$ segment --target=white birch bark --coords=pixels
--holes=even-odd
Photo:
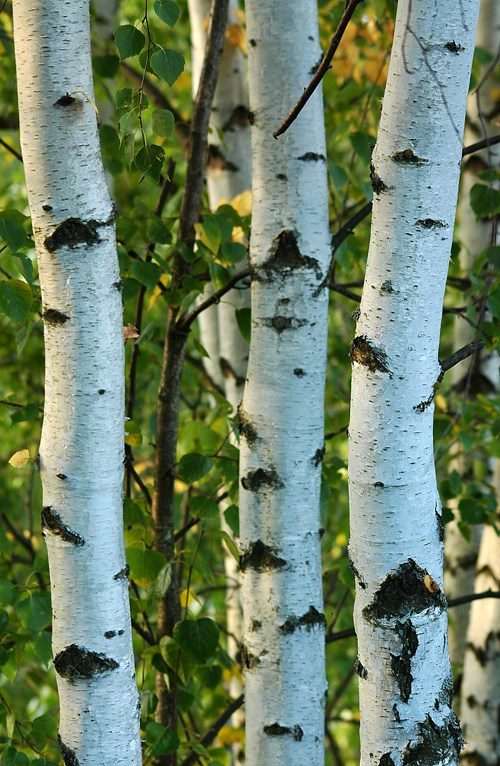
[[[355,627],[358,636],[362,766],[412,766],[417,763],[456,764],[462,742],[459,724],[451,707],[452,687],[447,639],[446,601],[443,596],[443,555],[441,506],[436,485],[432,437],[434,385],[439,377],[438,348],[443,298],[451,246],[461,163],[462,136],[478,9],[478,0],[424,0],[418,3],[402,0],[398,5],[394,42],[377,143],[372,156],[371,175],[374,197],[371,238],[365,283],[351,356],[353,363],[351,422],[349,429],[349,468],[351,527],[350,558],[356,577]]]
[[[46,400],[39,458],[43,492],[42,524],[49,556],[53,618],[52,644],[60,699],[59,737],[65,764],[92,766],[108,763],[138,766],[142,762],[139,725],[140,705],[135,680],[122,519],[122,492],[124,445],[124,365],[120,281],[116,251],[113,204],[108,195],[100,154],[96,113],[88,98],[94,100],[91,70],[88,0],[74,0],[69,5],[52,0],[15,0],[13,5],[22,149],[40,273],[46,354]]]
[[[311,0],[246,0],[250,102],[254,122],[252,128],[253,213],[250,258],[252,271],[252,334],[247,382],[239,416],[241,443],[240,531],[244,631],[242,649],[245,674],[246,755],[249,766],[304,764],[322,765],[324,758],[324,705],[326,685],[324,663],[324,627],[320,541],[322,532],[319,514],[320,473],[324,446],[323,420],[327,323],[327,296],[325,288],[330,259],[324,129],[321,91],[317,91],[302,114],[283,139],[274,140],[272,132],[299,97],[321,55],[318,36],[317,5]]]

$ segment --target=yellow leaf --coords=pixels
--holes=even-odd
[[[244,10],[238,9],[232,10],[232,14],[242,26],[246,24],[246,15]]]
[[[23,449],[13,454],[9,461],[8,461],[10,465],[17,469],[24,468],[30,459],[29,449]]]
[[[237,212],[242,217],[251,213],[252,207],[252,194],[251,189],[249,189],[234,197],[229,203]]]
[[[447,407],[445,398],[441,395],[437,395],[435,398],[435,402],[437,407],[441,410],[445,412],[447,411]]]
[[[188,589],[183,589],[180,594],[180,603],[182,608],[189,607],[194,600],[201,604],[200,600],[193,591],[192,589],[186,590]]]
[[[143,438],[142,437],[142,433],[139,425],[131,420],[126,422],[125,427],[125,443],[131,446],[138,446],[142,445]]]
[[[231,24],[226,30],[225,35],[228,40],[245,55],[248,55],[246,35],[246,31],[241,25],[237,24]]]
[[[149,299],[148,310],[151,310],[157,299],[162,292],[161,288],[157,284],[154,289],[153,293]],[[166,287],[168,287],[169,275],[165,273],[160,276],[160,282]]]

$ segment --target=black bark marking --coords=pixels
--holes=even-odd
[[[476,646],[471,642],[467,642],[467,647],[474,655],[481,666],[484,667],[489,662],[496,660],[500,655],[500,631],[490,631],[485,640],[484,646]]]
[[[392,157],[393,162],[400,164],[413,164],[419,166],[427,162],[428,161],[419,157],[409,148],[402,151],[396,152]]]
[[[357,674],[361,679],[365,679],[368,677],[368,673],[367,669],[363,666],[359,659],[360,658],[357,658],[354,664],[354,669]]]
[[[252,47],[256,47],[257,45],[257,44],[256,40],[252,38],[252,39],[249,40],[249,42]]]
[[[120,277],[120,279],[113,283],[112,286],[113,288],[119,292],[122,292],[123,286],[123,281]]]
[[[294,633],[297,628],[304,627],[309,631],[318,624],[324,628],[326,625],[326,620],[324,614],[320,613],[312,604],[307,613],[306,613],[300,617],[292,616],[287,619],[286,622],[279,627],[280,632],[286,635],[290,635]]]
[[[308,152],[303,155],[297,158],[298,160],[307,162],[311,162],[326,161],[326,157],[324,155],[312,152]]]
[[[361,588],[364,589],[366,588],[366,584],[354,563],[350,553],[349,547],[347,550],[347,558],[350,569],[353,574],[357,580]]]
[[[364,619],[375,624],[382,620],[387,620],[395,618],[404,619],[413,614],[422,612],[426,609],[437,606],[444,610],[448,604],[442,592],[431,592],[427,590],[424,581],[424,576],[428,573],[410,559],[388,575],[375,594],[372,603],[365,607],[362,612]]]
[[[431,229],[446,228],[447,226],[446,222],[429,218],[425,219],[417,220],[416,225],[427,229]]]
[[[477,706],[478,704],[477,700],[474,695],[469,695],[466,699],[467,705],[471,708],[473,708]]]
[[[238,407],[236,419],[238,430],[240,435],[244,436],[249,446],[252,446],[258,438],[258,433],[249,416],[244,410],[241,403]]]
[[[59,734],[58,735],[58,741],[61,751],[63,758],[64,766],[79,766],[79,761],[77,757],[75,752],[68,746],[63,742]]]
[[[241,483],[244,489],[256,492],[264,488],[268,487],[276,489],[282,488],[284,484],[274,469],[269,471],[267,471],[261,468],[259,468],[254,471],[250,471],[246,476],[241,479]]]
[[[56,107],[68,107],[75,103],[76,99],[68,94],[67,92],[66,94],[58,99],[53,105]]]
[[[436,392],[439,388],[439,386],[432,391],[429,397],[413,407],[416,412],[423,413],[433,404]]]
[[[226,159],[221,151],[219,146],[210,144],[208,148],[208,158],[207,167],[213,170],[222,170],[236,172],[240,169],[238,166]]]
[[[325,443],[321,449],[317,449],[313,458],[312,459],[313,463],[316,468],[322,463],[325,454],[326,448],[326,447]]]
[[[351,316],[356,322],[359,319],[361,314],[360,308],[359,306],[355,308],[351,314]]]
[[[51,205],[45,204],[46,205],[42,205],[42,209],[47,212],[51,211],[54,208]]]
[[[61,326],[71,318],[69,316],[55,309],[48,309],[42,313],[42,317],[43,321],[47,324],[51,326]]]
[[[385,486],[383,482],[378,481],[376,482],[375,482],[373,486],[379,488],[384,488]]]
[[[356,362],[363,365],[372,372],[378,371],[388,375],[392,378],[392,374],[387,365],[388,360],[387,355],[383,350],[375,346],[371,342],[366,336],[362,335],[354,338],[350,345],[350,357],[352,362]]]
[[[304,319],[299,319],[292,317],[287,317],[279,315],[271,318],[262,318],[262,325],[270,328],[274,330],[280,335],[285,330],[295,330],[309,323]]]
[[[115,669],[120,665],[114,660],[101,653],[97,653],[89,650],[83,647],[72,644],[64,650],[58,653],[54,659],[54,666],[59,675],[74,683],[81,680],[89,680],[97,676]]]
[[[48,506],[43,508],[41,516],[42,526],[42,533],[45,537],[44,529],[48,529],[53,534],[60,537],[63,540],[77,546],[82,546],[86,543],[83,537],[69,529],[64,523],[59,513],[53,510],[52,506]],[[59,477],[63,476],[66,478],[62,473]]]
[[[295,232],[290,230],[285,229],[275,238],[270,257],[266,261],[259,270],[258,273],[254,273],[254,278],[259,279],[265,278],[270,281],[287,276],[292,271],[296,269],[313,269],[316,273],[317,278],[321,280],[322,274],[321,267],[316,259],[301,254],[297,243],[297,236]]]
[[[418,638],[415,630],[410,620],[403,623],[396,622],[395,629],[401,640],[401,655],[395,655],[391,654],[391,668],[398,686],[402,700],[407,703],[411,694],[412,683],[414,679],[411,673],[411,659],[416,653],[418,646]]]
[[[384,182],[376,172],[374,164],[370,161],[370,179],[372,188],[375,194],[380,194],[389,191],[390,187]]]
[[[249,125],[249,111],[247,107],[243,105],[239,105],[235,107],[228,121],[223,125],[222,130],[224,132],[229,131],[233,131],[235,125],[243,127]]]
[[[401,718],[396,703],[395,703],[392,708],[394,717],[396,722],[399,723],[401,723]]]
[[[395,765],[390,752],[389,752],[382,755],[379,762],[379,766],[395,766]]]
[[[287,565],[286,561],[277,555],[277,549],[265,545],[260,539],[250,544],[246,552],[240,555],[240,568],[242,572],[249,568],[259,572],[270,571],[274,569],[281,568]]]
[[[68,218],[58,225],[52,234],[46,238],[44,244],[48,252],[53,253],[65,246],[73,248],[80,244],[93,245],[101,241],[97,231],[98,228],[109,225],[114,221],[115,216],[114,213],[109,219],[103,222],[95,220],[84,221],[79,218]]]
[[[64,480],[68,477],[66,475],[62,473],[58,473],[57,475],[56,473],[57,478],[62,479],[60,480]]]
[[[303,369],[299,368],[295,368],[293,371],[294,375],[295,375],[300,378],[304,377],[307,374]]]
[[[380,293],[383,294],[388,294],[395,293],[391,280],[387,280],[381,285],[380,289]]]
[[[413,740],[409,742],[403,754],[402,761],[403,766],[434,766],[437,760],[452,763],[458,763],[459,755],[464,743],[459,723],[455,713],[451,710],[441,726],[435,723],[428,713],[425,721],[418,724],[419,734],[419,742],[412,746]]]
[[[269,736],[278,736],[293,735],[294,741],[301,741],[303,737],[303,730],[299,725],[295,725],[293,728],[282,726],[276,722],[272,724],[264,726],[263,728],[265,733]]]
[[[116,580],[123,579],[127,579],[130,573],[130,568],[128,564],[126,564],[126,566],[119,571],[119,572],[114,575],[113,579]]]
[[[320,539],[322,538],[325,532],[325,529],[322,527],[320,527],[318,531],[318,532]]]
[[[112,638],[117,635],[117,632],[113,630],[109,630],[111,631],[107,631],[104,633],[104,637],[108,639]]]
[[[243,666],[248,670],[252,670],[255,666],[260,664],[260,660],[257,656],[250,652],[244,643],[240,643],[240,649],[241,657]]]
[[[442,514],[440,514],[436,507],[435,512],[437,524],[439,542],[444,542],[445,534],[445,528],[442,516]]]
[[[458,44],[454,40],[447,43],[446,43],[444,47],[451,52],[457,54],[457,55],[462,51],[464,50],[464,47]]]
[[[276,179],[279,180],[288,181],[288,177],[287,175],[282,173],[278,173],[277,175],[276,173]]]
[[[262,621],[254,619],[252,619],[250,630],[255,632],[259,630],[262,626]]]

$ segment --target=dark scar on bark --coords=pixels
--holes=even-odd
[[[312,459],[314,466],[317,468],[323,461],[326,449],[326,445],[322,445],[324,446],[320,449],[316,450],[314,457]]]
[[[226,159],[220,149],[217,145],[210,144],[208,148],[208,158],[207,167],[213,170],[222,170],[236,172],[239,170],[238,166]]]
[[[412,683],[414,679],[411,673],[411,659],[416,653],[418,646],[418,639],[417,634],[410,620],[408,620],[403,623],[398,621],[395,626],[395,630],[401,640],[401,655],[390,654],[391,658],[391,668],[400,692],[402,700],[407,703],[411,694]]]
[[[384,182],[376,172],[374,164],[371,161],[370,166],[370,179],[372,188],[375,194],[380,194],[389,191],[390,187]]]
[[[242,663],[247,670],[252,670],[255,666],[260,664],[260,659],[250,652],[244,643],[240,643],[240,651]]]
[[[402,151],[396,152],[391,158],[395,163],[400,164],[413,164],[419,166],[427,162],[427,160],[419,157],[409,148]]]
[[[237,415],[236,420],[239,433],[244,436],[250,447],[254,444],[259,437],[258,436],[257,430],[253,424],[248,414],[243,409],[241,403],[237,410]]]
[[[94,245],[101,241],[97,231],[101,227],[111,225],[115,219],[115,211],[106,221],[100,221],[94,220],[84,221],[79,218],[68,218],[58,225],[52,234],[46,238],[44,244],[49,253],[53,253],[65,246],[72,248],[80,244]]]
[[[303,369],[299,368],[295,368],[293,371],[294,375],[295,375],[300,378],[304,377],[307,374]]]
[[[387,365],[388,360],[387,355],[383,350],[375,346],[371,342],[366,336],[362,335],[354,338],[350,345],[350,357],[352,362],[356,362],[366,367],[369,371],[374,372],[378,371],[387,374],[392,378],[392,373]]]
[[[51,326],[61,326],[71,318],[69,316],[55,309],[48,309],[43,312],[42,316],[43,322]]]
[[[392,709],[394,717],[397,723],[401,723],[401,719],[399,711],[395,702]]]
[[[304,319],[299,319],[292,317],[287,317],[279,315],[271,318],[262,318],[262,325],[270,328],[274,330],[280,335],[285,330],[295,330],[309,323]]]
[[[438,511],[436,507],[435,512],[436,517],[438,532],[438,536],[439,542],[444,542],[445,534],[445,528],[442,516]]]
[[[58,653],[54,659],[54,667],[59,675],[74,683],[81,680],[89,680],[106,672],[114,670],[120,665],[113,659],[101,653],[97,653],[89,650],[83,647],[72,644],[64,650]]]
[[[462,734],[458,720],[454,712],[451,709],[449,714],[444,720],[441,726],[435,723],[428,713],[424,722],[418,722],[419,738],[418,743],[412,746],[413,740],[407,745],[402,757],[402,766],[431,766],[436,763],[436,754],[439,753],[439,760],[443,762],[457,763],[460,752],[464,744]]]
[[[427,229],[431,229],[446,228],[447,224],[442,221],[429,218],[416,221],[416,225]]]
[[[286,229],[281,231],[274,241],[270,256],[258,270],[254,270],[253,277],[258,280],[264,279],[271,281],[284,276],[296,269],[313,269],[318,279],[321,279],[322,273],[321,268],[317,260],[308,256],[303,256],[298,247],[296,232]]]
[[[458,44],[453,40],[445,44],[444,47],[449,50],[449,51],[458,55],[460,52],[464,50],[464,47]]]
[[[381,285],[380,289],[380,293],[383,294],[391,294],[395,292],[391,280],[387,280]]]
[[[306,613],[300,617],[292,616],[287,619],[285,623],[279,626],[280,632],[286,635],[289,635],[294,633],[296,629],[303,627],[310,631],[314,626],[319,625],[324,628],[326,625],[326,621],[325,616],[321,613],[312,605],[311,605],[307,613]]]
[[[58,473],[57,475],[56,473],[57,478],[62,479],[60,480],[64,480],[68,477],[66,475],[62,473]]]
[[[113,283],[112,286],[113,288],[119,292],[121,292],[123,288],[123,281],[120,277],[120,279]]]
[[[267,471],[261,468],[259,468],[254,471],[250,471],[246,476],[241,479],[241,483],[244,489],[251,491],[258,491],[266,487],[269,487],[277,489],[281,488],[285,485],[275,470]]]
[[[287,565],[287,561],[277,556],[277,549],[265,545],[260,539],[250,544],[245,552],[241,554],[239,560],[240,564],[240,568],[242,572],[248,569],[252,569],[260,572],[269,571],[281,568]]]
[[[301,741],[303,737],[303,730],[299,725],[295,725],[292,729],[291,727],[282,726],[276,722],[272,724],[264,726],[263,729],[265,733],[269,736],[278,736],[293,735],[294,741]]]
[[[375,594],[371,604],[365,607],[362,612],[364,619],[376,625],[379,621],[395,618],[404,619],[412,614],[419,613],[430,607],[439,607],[446,610],[447,602],[442,592],[429,592],[424,583],[424,576],[428,573],[417,565],[414,560],[410,559],[388,575]]]
[[[123,579],[127,579],[130,573],[130,568],[128,564],[126,564],[126,566],[117,573],[114,575],[113,579],[116,580]]]
[[[361,588],[364,589],[366,588],[366,584],[363,579],[361,575],[355,565],[351,556],[349,548],[347,550],[347,558],[350,569],[353,574],[357,580]]]
[[[395,766],[392,758],[390,752],[389,752],[382,755],[379,762],[379,766]]]
[[[53,105],[57,107],[67,107],[72,105],[76,100],[75,98],[66,93],[66,94],[58,99]]]
[[[52,506],[48,506],[43,508],[41,516],[42,525],[42,529],[48,529],[53,534],[60,537],[64,541],[71,543],[76,546],[82,546],[86,543],[83,537],[69,529],[64,523],[59,513],[53,510]],[[59,477],[63,476],[66,478],[62,473]]]
[[[358,676],[362,679],[366,679],[368,677],[368,673],[367,669],[362,665],[358,657],[355,662],[354,665],[354,669]]]
[[[298,160],[307,162],[311,162],[326,161],[326,157],[324,155],[312,152],[308,152],[303,155],[297,158]]]
[[[228,121],[224,124],[222,128],[222,132],[225,132],[229,130],[233,130],[233,126],[239,126],[243,127],[249,125],[249,112],[248,108],[243,105],[238,105],[240,106],[235,107]]]
[[[496,659],[500,656],[499,641],[500,643],[500,631],[490,631],[487,636],[483,646],[478,646],[471,642],[467,642],[467,648],[473,653],[481,667],[485,667],[488,661],[490,662]]]
[[[61,750],[64,766],[79,766],[79,761],[74,751],[68,746],[63,742],[59,734],[58,735],[58,740],[59,746]]]

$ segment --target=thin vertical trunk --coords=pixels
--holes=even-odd
[[[328,298],[325,290],[330,258],[324,124],[321,91],[317,91],[305,112],[283,139],[273,140],[272,132],[280,115],[286,114],[309,81],[311,71],[321,55],[318,36],[317,4],[311,0],[246,0],[250,102],[253,117],[252,132],[253,213],[250,257],[252,274],[252,332],[248,376],[239,416],[241,445],[240,530],[244,631],[242,651],[245,671],[246,755],[249,766],[308,763],[320,766],[324,759],[324,705],[326,685],[324,665],[324,625],[320,544],[319,490],[324,443],[323,422]]]
[[[64,763],[97,766],[106,763],[140,766],[140,704],[135,680],[122,519],[122,495],[124,444],[124,367],[121,290],[115,239],[114,210],[104,178],[95,113],[90,52],[90,25],[88,0],[75,0],[70,6],[52,0],[38,1],[17,0],[13,3],[22,149],[40,273],[46,356],[46,399],[39,457],[43,492],[42,524],[49,557],[53,617],[52,642],[60,703],[59,735]]]
[[[453,0],[400,0],[398,7],[392,55],[377,142],[372,156],[371,177],[374,194],[371,238],[363,295],[350,357],[353,361],[351,422],[349,428],[349,467],[351,523],[350,562],[356,577],[355,627],[358,635],[362,765],[403,766],[420,763],[446,764],[457,763],[462,740],[459,724],[451,707],[452,687],[448,647],[446,602],[443,595],[443,527],[434,467],[432,433],[435,385],[439,375],[438,350],[443,297],[451,247],[461,161],[462,136],[479,1],[457,2]]]

